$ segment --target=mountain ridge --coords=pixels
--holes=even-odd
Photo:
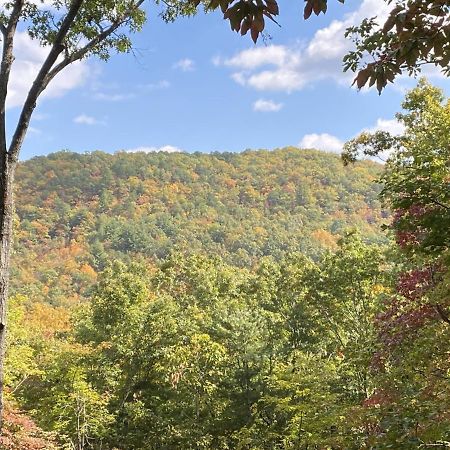
[[[361,162],[352,167],[344,167],[338,155],[312,150],[305,150],[289,147],[275,150],[247,150],[241,153],[133,153],[121,152],[110,154],[98,151],[82,154],[64,151],[31,159],[20,164],[17,175],[16,210],[16,248],[12,281],[13,290],[36,298],[43,293],[29,293],[30,285],[35,291],[40,284],[46,293],[58,291],[50,301],[59,304],[65,291],[71,297],[83,297],[84,287],[113,259],[131,260],[142,259],[157,261],[163,259],[174,250],[219,255],[235,266],[252,266],[262,257],[282,258],[286,253],[299,252],[315,258],[329,248],[335,248],[337,240],[350,228],[358,228],[368,242],[382,242],[386,239],[379,229],[387,215],[376,198],[381,187],[374,182],[380,173],[380,165],[371,161]],[[33,268],[27,271],[23,268],[27,265]]]

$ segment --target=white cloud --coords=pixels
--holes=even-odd
[[[169,145],[164,145],[166,146],[158,147],[149,147],[143,146],[131,149],[124,150],[127,152],[131,152],[134,153],[139,152],[150,153],[159,152],[174,153],[178,153],[183,152],[183,150],[177,147]]]
[[[267,70],[250,76],[247,81],[247,84],[257,90],[264,91],[283,91],[289,93],[295,90],[301,89],[303,87],[307,84],[307,80],[297,71],[287,68],[282,68],[273,71]]]
[[[231,78],[237,83],[244,86],[246,83],[247,82],[245,73],[241,72],[236,72],[231,75]]]
[[[393,135],[401,135],[404,131],[404,125],[399,122],[395,119],[383,119],[379,118],[375,126],[363,130],[368,132],[373,133],[377,131],[383,131],[391,133]]]
[[[338,153],[342,152],[344,142],[339,139],[335,136],[325,133],[320,134],[312,133],[313,134],[308,134],[303,137],[299,144],[299,148],[311,148],[315,149],[322,150],[334,153]]]
[[[377,16],[381,24],[387,16],[389,7],[384,0],[363,0],[356,11],[346,14],[342,20],[334,20],[326,27],[318,30],[309,42],[290,46],[278,45],[271,45],[263,47],[256,47],[243,51],[228,59],[217,57],[213,58],[214,65],[229,67],[235,70],[231,77],[238,83],[262,91],[281,91],[289,93],[293,91],[302,89],[306,86],[325,79],[332,80],[338,83],[349,84],[354,75],[350,73],[344,74],[342,70],[342,58],[352,47],[352,42],[344,37],[345,30],[352,25],[359,24],[363,18]]]
[[[74,123],[82,125],[87,125],[91,126],[98,125],[106,125],[106,122],[103,120],[99,120],[94,117],[85,114],[81,114],[81,115],[76,116],[73,120]]]
[[[277,112],[281,110],[283,106],[283,104],[281,103],[277,103],[270,100],[258,99],[253,105],[253,109],[254,111],[263,112]]]
[[[192,71],[195,69],[195,65],[194,61],[188,58],[184,58],[175,63],[173,67],[180,70],[184,72]]]
[[[22,105],[31,86],[39,70],[42,63],[48,54],[49,48],[40,46],[38,42],[30,38],[26,32],[17,32],[15,39],[15,61],[13,65],[7,99],[7,108],[17,107]],[[89,73],[89,68],[85,61],[81,61],[73,64],[67,68],[52,81],[47,89],[42,95],[43,98],[59,97],[71,90],[83,85],[88,77]]]
[[[342,153],[344,142],[335,136],[327,133],[318,134],[312,133],[313,134],[308,134],[303,137],[299,144],[299,148],[313,148],[334,153]],[[373,133],[377,131],[385,131],[395,135],[403,134],[404,126],[395,119],[385,119],[379,118],[374,126],[365,128],[361,131]],[[375,159],[385,160],[390,155],[386,153]]]
[[[289,64],[298,64],[298,55],[290,51],[287,47],[280,45],[269,45],[271,46],[258,47],[254,47],[243,51],[231,58],[222,61],[219,59],[215,60],[218,64],[222,64],[231,67],[237,67],[241,69],[256,69],[262,66],[269,65],[274,65],[280,67]]]

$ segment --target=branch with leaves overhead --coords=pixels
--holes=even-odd
[[[7,37],[13,18],[25,20],[28,25],[28,32],[31,38],[38,39],[42,45],[51,47],[27,95],[14,133],[8,149],[9,159],[17,160],[19,152],[27,131],[36,102],[41,94],[47,87],[53,78],[69,65],[84,58],[90,54],[95,54],[104,59],[108,58],[110,49],[125,51],[132,47],[129,39],[125,34],[113,35],[122,26],[127,25],[132,29],[139,30],[145,18],[143,11],[139,9],[145,0],[116,2],[103,2],[103,6],[97,2],[88,2],[84,0],[73,0],[65,13],[59,11],[58,5],[55,4],[56,13],[51,13],[32,6],[28,2],[18,1],[14,2],[9,21],[5,28]],[[9,45],[13,49],[13,38],[8,45],[8,39],[4,39],[6,49],[3,54],[3,64],[5,68],[0,75],[0,84],[8,86],[8,73]],[[0,125],[3,132],[5,126],[4,121]]]
[[[370,87],[375,85],[379,93],[398,76],[405,72],[411,75],[417,74],[424,65],[431,64],[441,69],[446,76],[450,75],[450,3],[445,0],[426,1],[420,0],[384,0],[392,8],[389,15],[383,24],[377,17],[365,18],[359,25],[348,28],[346,36],[354,41],[355,48],[344,57],[344,71],[352,71],[358,74],[354,81],[359,90],[366,85]],[[208,1],[196,0],[185,0],[196,8],[202,3],[209,10],[221,9],[224,19],[229,21],[232,30],[245,36],[249,31],[252,39],[255,43],[266,28],[266,18],[278,24],[276,19],[280,12],[277,0],[212,0]],[[328,0],[304,0],[303,16],[306,21],[313,14],[317,15],[326,13],[328,8]],[[336,0],[342,3],[346,0]]]
[[[440,68],[446,76],[450,75],[450,2],[443,0],[438,0],[425,2],[421,0],[409,1],[400,1],[393,2],[393,8],[384,24],[378,23],[377,18],[367,18],[359,26],[348,28],[346,35],[352,38],[356,48],[344,58],[344,70],[359,71],[355,81],[358,88],[376,85],[377,90],[381,92],[388,82],[393,82],[395,78],[405,72],[412,76],[420,72],[422,66],[430,64]]]

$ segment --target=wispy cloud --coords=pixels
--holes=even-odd
[[[176,69],[178,69],[184,72],[194,71],[195,67],[195,63],[192,59],[186,58],[185,58],[176,62],[173,66]]]
[[[103,101],[118,102],[127,100],[132,99],[136,97],[136,94],[132,93],[112,93],[98,92],[94,94],[94,99]]]
[[[171,85],[169,81],[165,80],[161,80],[157,82],[144,84],[140,86],[141,89],[151,91],[155,90],[166,89],[170,87]]]
[[[28,130],[30,133],[38,135],[42,134],[42,130],[41,130],[38,128],[30,126]]]
[[[161,80],[155,82],[138,85],[133,90],[123,89],[118,84],[102,85],[97,83],[93,88],[94,92],[92,96],[95,100],[109,102],[120,102],[130,100],[137,98],[141,95],[151,91],[166,89],[170,87],[170,82],[166,80]]]
[[[259,112],[276,112],[280,111],[283,107],[283,103],[277,103],[271,100],[259,99],[253,105],[253,110]]]
[[[73,122],[77,124],[84,125],[92,126],[99,125],[106,125],[106,121],[104,120],[100,120],[92,116],[91,116],[84,114],[80,114],[73,119]]]
[[[47,120],[50,116],[49,114],[41,113],[37,112],[33,114],[33,120],[36,121],[42,121]]]

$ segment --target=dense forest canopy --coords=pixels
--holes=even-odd
[[[24,162],[17,171],[17,241],[14,263],[13,290],[38,299],[44,298],[56,304],[67,301],[67,295],[78,295],[113,258],[125,261],[140,259],[155,261],[163,259],[175,250],[218,255],[230,264],[242,267],[253,267],[264,255],[279,259],[295,251],[316,258],[326,250],[336,248],[337,240],[351,228],[359,228],[368,242],[384,242],[379,229],[387,215],[381,208],[377,196],[381,188],[375,181],[381,170],[381,165],[368,161],[345,169],[337,155],[311,150],[288,148],[272,151],[247,151],[239,154],[229,153],[200,154],[134,153],[120,152],[114,155],[98,152],[82,155],[69,152],[62,152]]]

